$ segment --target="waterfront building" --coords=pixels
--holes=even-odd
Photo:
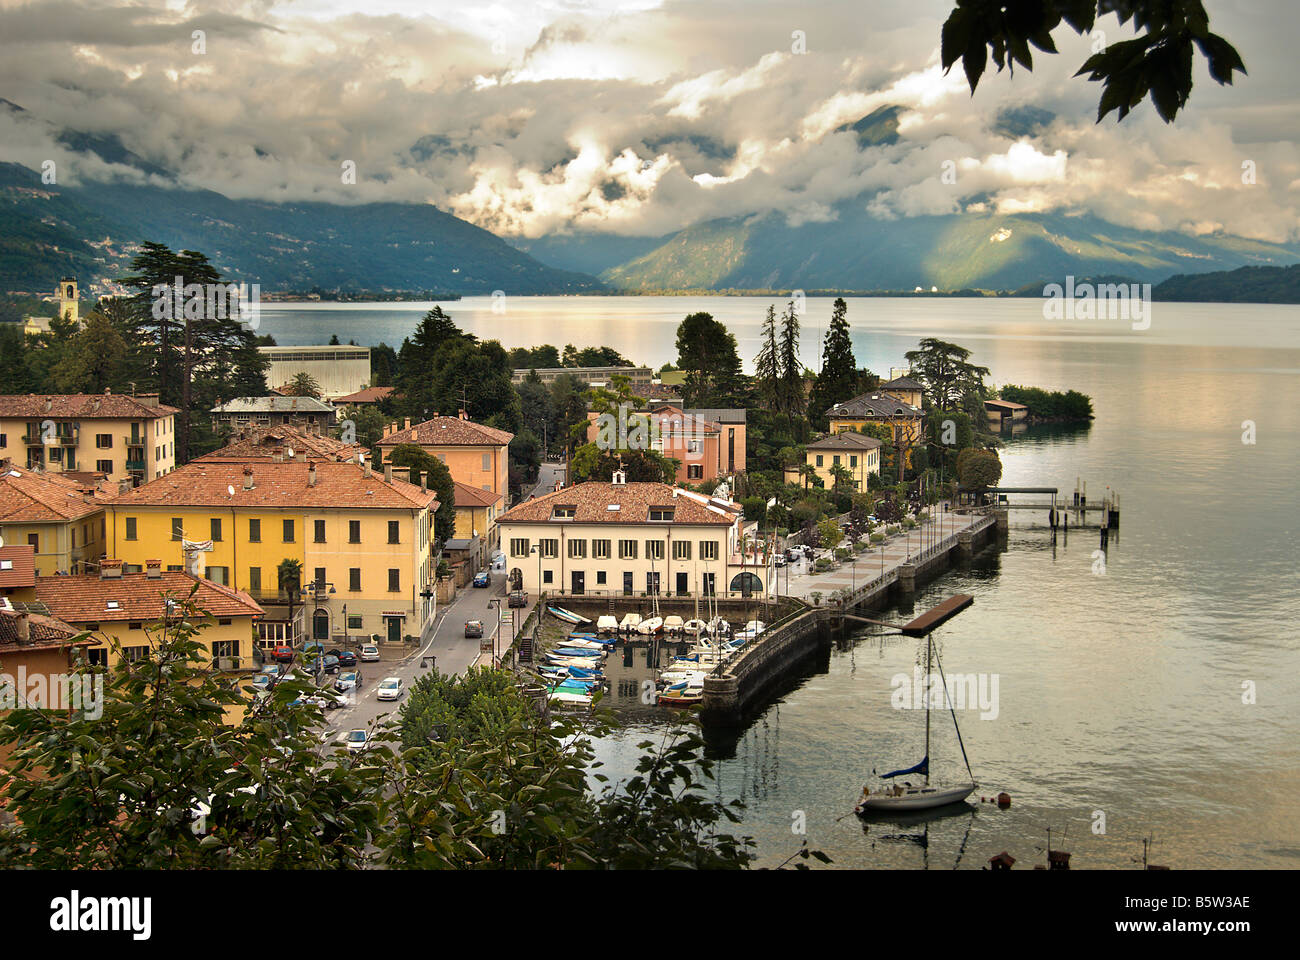
[[[886,394],[906,403],[913,407],[920,409],[923,404],[923,385],[903,372],[891,370],[892,378],[878,387],[879,392]]]
[[[511,584],[555,594],[611,596],[764,594],[768,572],[760,550],[755,550],[753,522],[744,522],[740,505],[661,483],[627,482],[619,471],[610,482],[590,481],[527,500],[515,506],[499,519],[500,533]]]
[[[103,554],[105,527],[104,503],[116,493],[117,489],[86,475],[46,474],[18,467],[7,459],[0,462],[0,537],[6,545],[1,550],[7,551],[20,545],[31,549],[33,567],[37,575],[74,574],[93,567]]]
[[[270,361],[265,381],[277,389],[290,384],[298,374],[307,373],[319,386],[322,397],[331,400],[357,392],[368,386],[371,378],[370,348],[350,345],[262,346],[257,350]]]
[[[514,434],[472,422],[463,410],[457,417],[438,416],[413,426],[407,417],[400,428],[396,423],[389,424],[374,447],[376,455],[386,460],[397,446],[409,444],[417,446],[446,465],[453,480],[508,499],[509,444]]]
[[[24,463],[29,469],[54,473],[67,472],[95,472],[115,481],[128,480],[135,485],[165,475],[175,467],[175,416],[179,409],[160,404],[158,394],[122,395],[106,390],[104,394],[33,394],[0,396],[0,454]]]
[[[834,467],[841,467],[849,472],[851,478],[850,483],[852,490],[860,492],[868,490],[869,476],[880,472],[880,449],[883,444],[879,439],[852,431],[844,431],[807,444],[805,448],[805,463],[814,470],[827,490],[835,488]],[[796,468],[787,468],[786,477],[787,482],[800,483],[804,474]]]
[[[858,431],[867,424],[883,426],[890,430],[896,445],[908,447],[920,440],[924,415],[921,409],[882,390],[877,390],[834,405],[828,409],[827,414],[831,434],[852,430]]]
[[[336,411],[331,404],[313,397],[283,396],[272,396],[235,398],[211,409],[213,429],[223,432],[236,432],[251,428],[261,428],[275,426],[290,426],[325,434],[335,421]]]
[[[1027,406],[1015,402],[997,399],[989,399],[984,401],[984,406],[989,423],[994,426],[1000,426],[1004,424],[1015,424],[1027,421],[1029,410]]]
[[[162,479],[122,493],[106,502],[109,555],[124,560],[128,573],[141,570],[148,559],[161,557],[168,571],[186,570],[221,585],[246,592],[267,609],[258,633],[263,647],[311,638],[328,642],[353,642],[374,637],[392,641],[420,635],[435,615],[433,588],[436,570],[433,524],[437,495],[422,484],[410,483],[356,462],[295,460],[196,460]],[[294,590],[279,575],[285,560],[300,571],[300,582]]]
[[[633,440],[636,419],[641,418],[647,425],[651,449],[665,457],[679,461],[674,482],[681,484],[718,480],[744,468],[744,410],[685,410],[679,405],[656,403],[641,411],[627,411],[624,415],[589,413],[588,441],[593,442],[608,440],[620,445]],[[723,424],[712,416],[729,416],[730,423]],[[602,421],[603,415],[612,418],[611,422]]]

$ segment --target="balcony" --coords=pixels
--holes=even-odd
[[[125,469],[129,472],[143,472],[146,468],[146,463],[144,459],[127,459],[125,462]]]

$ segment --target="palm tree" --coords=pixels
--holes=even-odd
[[[283,593],[287,593],[288,601],[288,618],[291,634],[291,646],[295,638],[293,604],[301,589],[302,567],[302,561],[292,558],[284,558],[277,567],[277,578],[279,590]]]

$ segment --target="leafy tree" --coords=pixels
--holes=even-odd
[[[704,311],[687,316],[679,326],[677,332],[678,367],[687,373],[682,399],[690,406],[722,406],[739,390],[741,378],[741,363],[738,355],[735,336],[721,323]]]
[[[446,465],[438,458],[429,454],[416,444],[399,444],[389,453],[385,463],[400,467],[409,467],[411,482],[418,484],[421,472],[425,474],[428,487],[436,492],[439,505],[434,518],[434,536],[443,543],[454,536],[456,511],[454,481]]]
[[[846,318],[847,304],[841,297],[834,301],[831,321],[824,340],[821,371],[818,375],[808,402],[809,419],[816,430],[828,430],[827,410],[834,404],[848,400],[857,395],[858,373],[849,334],[849,326]]]
[[[965,410],[974,417],[981,416],[987,391],[982,378],[989,375],[989,368],[970,363],[971,352],[963,347],[931,337],[920,339],[918,349],[906,352],[905,356],[911,367],[912,375],[922,383],[929,406],[944,410]]]
[[[383,342],[370,348],[371,368],[371,386],[393,386],[398,368],[398,359],[396,351],[390,346]]]
[[[66,354],[53,371],[55,384],[59,390],[70,393],[102,393],[107,389],[120,387],[127,350],[126,343],[113,323],[101,313],[93,311],[86,317],[81,331],[74,336]]]
[[[287,386],[287,394],[296,397],[311,397],[319,399],[321,392],[319,384],[308,372],[300,372],[294,376]],[[337,336],[334,341],[337,342]]]
[[[341,423],[351,422],[355,435],[355,443],[361,447],[372,448],[382,437],[384,428],[388,421],[384,414],[372,404],[346,406],[341,412]]]
[[[1063,21],[1078,34],[1090,34],[1098,17],[1114,12],[1122,25],[1132,21],[1138,37],[1098,47],[1077,72],[1103,84],[1098,110],[1098,123],[1114,109],[1120,121],[1149,94],[1158,114],[1166,122],[1171,122],[1186,103],[1193,85],[1192,72],[1195,49],[1206,59],[1210,76],[1221,85],[1232,83],[1234,71],[1247,73],[1240,55],[1226,39],[1209,31],[1209,18],[1201,0],[1017,0],[1013,2],[988,2],[984,0],[958,0],[941,30],[941,61],[946,73],[960,58],[973,95],[991,54],[1000,73],[1004,66],[1013,73],[1016,63],[1031,71],[1033,64],[1030,44],[1045,53],[1057,53],[1052,34]]]
[[[996,451],[989,449],[979,449],[973,448],[962,453],[957,462],[958,477],[963,487],[972,490],[981,490],[987,487],[997,485],[1002,476],[1002,465]]]
[[[829,550],[835,548],[843,540],[843,532],[839,524],[834,518],[826,517],[816,524],[820,544]]]

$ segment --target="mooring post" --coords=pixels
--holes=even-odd
[[[900,590],[905,594],[909,594],[914,593],[916,568],[914,564],[908,562],[899,565],[897,568],[897,574]],[[967,535],[968,531],[963,531],[963,535]]]

